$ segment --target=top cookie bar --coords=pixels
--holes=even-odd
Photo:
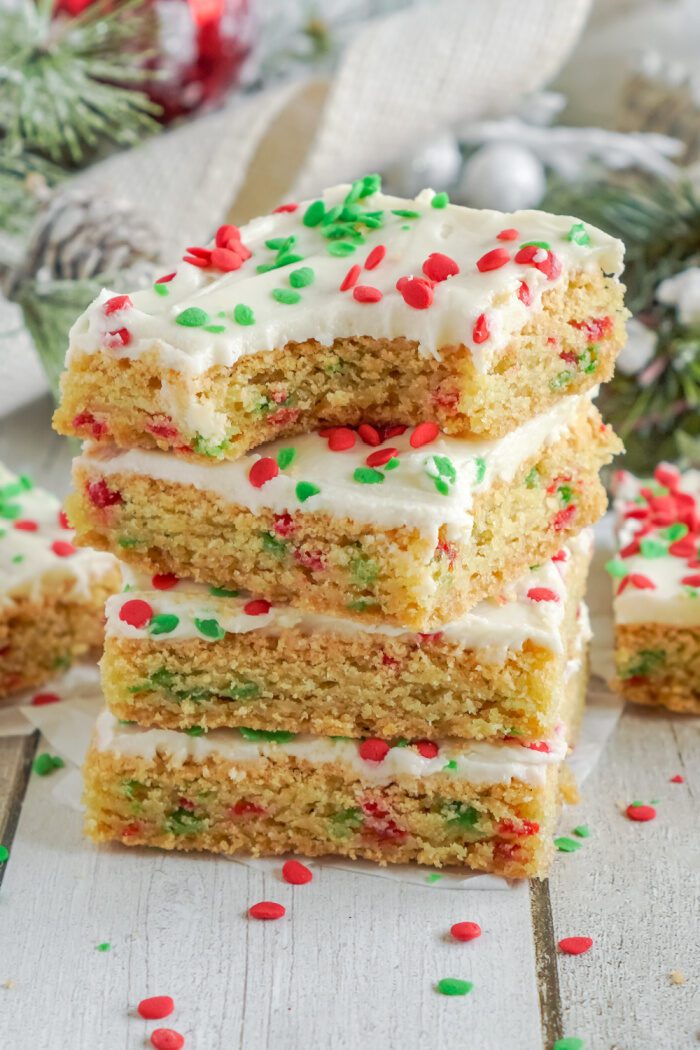
[[[59,432],[122,447],[162,448],[185,456],[233,459],[269,440],[314,430],[326,424],[355,425],[367,419],[380,424],[435,422],[449,436],[499,438],[566,395],[583,392],[610,377],[624,334],[621,242],[574,219],[529,210],[508,214],[449,205],[447,194],[426,190],[410,201],[381,194],[379,176],[369,176],[328,190],[317,201],[286,205],[244,227],[221,226],[210,248],[190,247],[182,263],[148,289],[126,295],[104,290],[73,327],[55,426]]]

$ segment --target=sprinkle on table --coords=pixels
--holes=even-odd
[[[66,762],[59,756],[54,756],[48,753],[42,753],[36,757],[33,763],[33,769],[36,774],[43,777],[51,774],[56,770],[64,767]]]
[[[9,858],[10,854],[9,848],[1,843],[0,846],[0,864],[6,863]]]
[[[684,778],[681,774],[676,774],[670,778],[670,782],[673,783],[680,784],[684,783]]]
[[[141,1017],[147,1020],[159,1020],[168,1016],[174,1011],[175,1007],[174,1000],[169,996],[155,996],[142,999],[137,1006],[137,1011]]]
[[[586,825],[578,825],[573,829],[573,833],[580,838],[588,838],[590,835],[590,828]]]
[[[577,1037],[565,1037],[558,1040],[553,1044],[552,1050],[584,1050],[584,1044],[583,1040]]]
[[[625,811],[626,815],[631,821],[638,822],[647,822],[656,818],[657,814],[656,810],[653,806],[644,804],[636,801],[628,805]]]
[[[289,860],[284,863],[282,870],[282,876],[285,882],[294,885],[303,885],[312,881],[313,877],[313,873],[307,866],[296,860]]]
[[[155,1050],[182,1050],[185,1044],[185,1039],[180,1033],[173,1029],[165,1028],[158,1028],[153,1031],[150,1036],[150,1040],[151,1044]]]
[[[111,942],[102,942],[96,945],[96,950],[102,953],[105,953],[111,950]]]
[[[54,703],[61,702],[61,696],[52,692],[43,692],[35,694],[31,701],[32,706],[42,706]]]
[[[450,931],[452,937],[456,940],[463,942],[467,942],[480,937],[482,932],[481,927],[477,923],[469,921],[462,921],[452,925]]]
[[[268,921],[280,919],[286,914],[286,910],[284,906],[278,903],[269,901],[263,901],[253,905],[248,909],[248,913],[251,918]]]
[[[560,836],[554,839],[554,845],[558,851],[569,853],[574,852],[581,848],[582,843],[579,842],[567,836]]]
[[[472,982],[455,978],[443,978],[437,982],[436,989],[440,994],[448,996],[466,996],[473,988]]]
[[[571,955],[580,955],[589,951],[593,944],[592,938],[585,936],[572,936],[561,939],[558,943],[558,947],[563,953]]]

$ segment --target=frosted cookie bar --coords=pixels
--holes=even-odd
[[[675,711],[700,712],[700,471],[691,470],[683,475],[671,464],[660,464],[651,480],[638,479],[626,471],[618,471],[614,479],[619,551],[607,567],[615,582],[614,612],[616,627],[617,688],[629,701],[663,706]]]
[[[103,608],[106,598],[120,587],[121,578],[117,563],[109,554],[77,549],[73,544],[73,534],[56,498],[38,487],[26,476],[16,476],[0,463],[0,697],[21,689],[41,684],[90,648],[101,644],[103,635]]]
[[[382,625],[359,625],[354,621],[304,612],[248,596],[223,596],[217,588],[157,575],[149,588],[137,587],[108,600],[105,651],[101,666],[104,694],[109,709],[121,720],[170,729],[245,727],[331,735],[427,738],[489,738],[508,735],[531,739],[551,735],[557,722],[569,659],[577,655],[586,621],[584,594],[592,541],[589,529],[544,564],[533,569],[493,599],[482,602],[460,620],[428,635]]]
[[[106,710],[100,717],[84,769],[87,834],[95,840],[187,850],[276,855],[291,851],[308,856],[335,854],[387,863],[411,861],[438,866],[455,864],[514,877],[543,876],[552,857],[552,840],[561,793],[571,789],[562,763],[568,748],[561,728],[550,740],[530,742],[401,741],[393,744],[377,738],[354,740],[268,731],[217,729],[203,735],[122,725]],[[570,682],[570,714],[576,718],[583,701],[585,671],[582,662]]]
[[[122,295],[105,290],[73,327],[55,426],[59,432],[127,448],[162,448],[184,456],[233,459],[265,442],[330,425],[436,422],[447,435],[499,437],[569,394],[579,393],[611,378],[615,358],[624,341],[623,289],[619,282],[624,246],[617,240],[574,219],[529,210],[508,214],[452,206],[445,195],[426,190],[414,201],[382,195],[378,176],[368,176],[352,184],[329,189],[319,200],[286,206],[241,228],[221,226],[211,246],[190,248],[176,270],[161,277],[151,289]]]
[[[75,492],[66,504],[81,543],[113,551],[144,571],[194,579],[225,588],[241,587],[265,598],[311,611],[428,631],[457,619],[473,605],[557,552],[563,542],[602,515],[607,499],[596,475],[620,445],[586,396],[566,398],[504,438],[486,443],[442,436],[434,424],[391,428],[380,435],[375,428],[336,428],[270,444],[231,463],[187,463],[167,453],[141,450],[122,452],[94,447],[74,462]]]

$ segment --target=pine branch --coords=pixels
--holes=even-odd
[[[90,5],[77,19],[52,18],[53,3],[24,0],[18,8],[0,14],[0,132],[5,150],[11,153],[31,152],[65,167],[83,164],[111,146],[130,146],[157,129],[158,106],[134,86],[156,75],[148,67],[156,30],[155,15],[147,0],[131,0],[115,5],[106,0]]]

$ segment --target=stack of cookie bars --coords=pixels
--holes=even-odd
[[[553,828],[566,779],[563,761],[574,737],[585,694],[587,622],[583,601],[591,543],[587,529],[607,506],[598,473],[620,446],[591,401],[596,385],[609,379],[624,338],[620,243],[574,219],[527,211],[507,215],[452,206],[445,194],[425,191],[412,201],[383,195],[378,176],[367,176],[310,202],[286,205],[242,228],[222,226],[211,246],[190,248],[178,269],[131,296],[105,291],[73,328],[56,429],[85,439],[67,509],[80,543],[116,553],[137,572],[127,590],[107,603],[107,635],[102,670],[107,710],[100,716],[85,770],[88,834],[97,840],[224,852],[326,854],[466,867],[513,876],[542,875],[551,856]]]

